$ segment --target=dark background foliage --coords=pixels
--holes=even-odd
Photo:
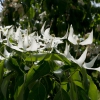
[[[20,24],[24,30],[26,28],[30,30],[30,32],[37,31],[40,33],[41,26],[42,26],[45,21],[46,21],[46,27],[44,28],[51,27],[51,34],[55,34],[55,36],[64,36],[64,35],[69,27],[72,25],[74,29],[75,34],[80,34],[83,36],[88,32],[90,32],[93,28],[94,39],[94,43],[98,45],[100,45],[100,9],[99,5],[97,8],[93,3],[94,2],[99,3],[100,1],[100,0],[5,0],[2,4],[4,8],[3,9],[2,16],[2,20],[1,22],[3,26],[12,25],[16,26],[17,28]],[[100,77],[99,73],[98,73],[91,71],[87,71],[89,75],[91,75],[99,90],[100,90],[100,85],[99,83]],[[98,64],[100,60],[97,60],[95,65],[98,66]],[[91,59],[89,58],[88,58],[87,61]],[[95,54],[96,53],[92,54],[95,55]],[[46,79],[48,77],[47,75]],[[45,81],[43,80],[42,80],[43,82]],[[62,47],[61,49],[63,49]],[[8,91],[10,91],[9,89]],[[97,74],[94,74],[95,73]]]

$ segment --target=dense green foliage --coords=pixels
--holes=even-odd
[[[96,7],[90,2],[94,0],[15,0],[9,1],[11,0],[5,0],[3,5],[4,7],[2,14],[2,26],[7,26],[10,28],[4,28],[4,30],[0,27],[0,34],[2,39],[6,39],[2,41],[4,42],[0,42],[0,88],[0,100],[98,100],[98,98],[100,87],[99,78],[100,80],[100,74],[99,70],[97,71],[92,70],[88,70],[84,68],[77,63],[72,60],[70,60],[63,54],[65,47],[66,41],[71,46],[69,51],[75,59],[80,57],[87,46],[89,48],[88,52],[86,56],[86,62],[88,62],[96,55],[100,52],[100,40],[99,42],[100,36],[99,34],[100,30],[99,28],[100,24],[100,7]],[[94,39],[92,45],[82,46],[73,45],[67,38],[62,41],[65,43],[58,45],[57,49],[61,52],[57,52],[55,49],[51,52],[52,47],[48,47],[41,53],[38,51],[30,51],[22,52],[18,49],[15,49],[6,44],[7,42],[6,37],[12,45],[16,46],[18,41],[14,40],[13,36],[9,37],[11,36],[7,35],[12,33],[11,28],[7,25],[13,25],[14,29],[15,29],[13,33],[17,31],[20,25],[21,29],[22,38],[24,38],[25,30],[27,28],[29,36],[32,32],[36,32],[41,38],[41,30],[42,25],[46,20],[45,31],[50,26],[50,33],[52,37],[63,37],[66,33],[67,29],[70,34],[70,25],[72,25],[74,29],[74,33],[80,37],[85,39],[88,32],[90,32],[93,28],[93,33]],[[100,66],[99,61],[100,61],[99,56],[93,67],[96,68]],[[11,53],[10,56],[3,54],[5,48]],[[100,0],[96,0],[97,3]],[[41,41],[44,43],[46,42]]]

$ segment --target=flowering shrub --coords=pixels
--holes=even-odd
[[[100,67],[94,68],[92,68],[95,62],[99,55],[99,54],[93,58],[90,62],[86,63],[85,61],[87,54],[89,46],[93,41],[93,31],[91,31],[86,39],[79,38],[77,34],[76,36],[71,25],[70,28],[63,37],[57,37],[53,34],[50,34],[50,27],[45,30],[45,26],[46,22],[45,22],[41,29],[41,33],[40,36],[37,32],[29,33],[27,29],[23,30],[22,31],[21,26],[18,27],[16,31],[15,31],[13,26],[0,27],[0,43],[1,47],[0,56],[0,84],[1,88],[0,93],[1,91],[0,99],[5,100],[12,100],[10,99],[17,100],[67,100],[65,99],[72,100],[97,100],[97,88],[96,86],[89,75],[87,74],[86,69],[91,70],[95,70],[100,71]],[[83,52],[79,59],[76,59],[76,57],[72,56],[70,52],[70,44],[72,45],[79,46],[83,46]],[[58,46],[60,43],[60,45],[64,43],[65,40],[66,44],[64,52],[59,50],[58,51]]]

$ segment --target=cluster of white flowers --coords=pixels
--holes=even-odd
[[[34,33],[29,34],[27,29],[23,30],[22,30],[20,26],[18,27],[16,31],[14,30],[13,26],[0,27],[0,42],[5,45],[4,48],[4,53],[3,55],[5,56],[0,56],[1,61],[2,60],[12,55],[13,54],[9,53],[6,49],[6,46],[10,47],[13,50],[18,51],[23,53],[24,52],[33,52],[37,54],[48,53],[53,53],[51,52],[55,49],[56,52],[63,55],[68,59],[71,61],[72,61],[77,64],[81,67],[83,67],[87,69],[96,70],[100,71],[100,67],[96,68],[91,68],[94,64],[94,63],[96,60],[98,56],[98,55],[92,59],[89,63],[85,63],[86,56],[87,54],[88,48],[87,46],[83,53],[80,57],[79,59],[76,59],[70,54],[69,49],[70,51],[70,46],[69,46],[66,41],[66,45],[64,53],[62,53],[57,49],[58,45],[59,44],[63,43],[64,38],[65,39],[69,39],[67,40],[74,45],[87,45],[92,44],[93,40],[93,29],[89,34],[88,32],[88,36],[87,39],[84,40],[78,37],[78,35],[75,35],[74,32],[72,25],[70,27],[69,32],[67,31],[65,35],[66,36],[60,37],[55,37],[55,35],[54,34],[50,34],[50,28],[47,28],[45,31],[45,26],[46,22],[45,22],[42,27],[41,30],[41,35],[37,35],[39,34],[36,32],[32,32]],[[55,62],[60,64],[61,63],[62,65],[62,62],[59,62],[55,61]],[[3,38],[1,37],[5,36],[5,38]]]

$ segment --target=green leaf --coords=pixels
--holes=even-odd
[[[27,13],[30,19],[34,18],[35,14],[35,11],[33,7],[30,7],[28,12]]]
[[[34,81],[49,73],[50,71],[50,67],[48,62],[46,61],[42,61],[44,62],[40,62],[42,63],[38,66],[35,65],[31,67],[26,76],[25,81],[26,86],[32,81]]]
[[[65,57],[64,56],[60,54],[56,54],[52,53],[53,54],[47,54],[44,59],[48,61],[51,60],[56,60],[64,62],[70,65],[71,65],[70,61]]]
[[[55,62],[51,60],[52,61],[48,61],[50,66],[51,71],[54,71],[59,69],[61,67],[59,66],[55,63]]]
[[[6,98],[7,90],[9,88],[7,88],[11,78],[13,77],[15,73],[12,73],[10,74],[4,78],[2,83],[1,86],[1,90],[5,98]]]
[[[52,91],[53,87],[53,83],[54,83],[50,77],[48,76],[46,76],[42,78],[41,81],[44,86],[45,86],[47,94],[51,93],[49,92]]]
[[[11,57],[12,64],[16,66],[20,66],[19,65],[16,59],[12,58]]]
[[[72,80],[71,79],[70,86],[70,96],[71,100],[74,100],[76,97],[76,100],[78,100],[78,97],[77,90],[76,86]]]
[[[35,66],[32,66],[28,72],[25,77],[25,81],[26,87],[32,80],[33,78],[34,80],[34,75],[36,72],[36,70],[38,70],[40,66],[33,65]]]
[[[24,77],[22,75],[20,78],[20,75],[16,83],[16,87],[14,96],[14,100],[25,100],[23,99],[24,89]]]
[[[72,79],[75,81],[81,81],[81,77],[80,76],[79,71],[74,71],[76,72],[72,75]]]
[[[62,90],[63,88],[66,92],[67,89],[67,86],[68,82],[62,82],[61,84]]]
[[[86,69],[82,68],[81,67],[81,71],[80,71],[82,75],[82,81],[83,85],[86,90],[87,92],[89,88],[89,85],[87,75]]]
[[[77,87],[78,99],[76,100],[91,100],[85,90],[80,87]]]
[[[31,89],[29,93],[28,100],[46,100],[46,90],[44,86],[41,82],[37,81],[39,82],[36,82],[32,89]]]
[[[83,89],[84,89],[82,82],[78,81],[74,81],[74,84],[78,86]]]
[[[13,70],[19,73],[19,74],[23,74],[23,71],[21,70],[19,65],[16,59],[14,58],[10,58],[7,60],[5,60],[5,67],[8,69]]]
[[[27,56],[25,60],[26,61],[39,61],[43,60],[46,55],[47,54],[35,54],[37,55],[33,55],[30,57]]]
[[[33,55],[30,57],[26,57],[25,61],[37,61],[46,60],[44,61],[56,60],[64,62],[70,65],[71,65],[71,63],[67,58],[60,54],[49,53],[47,54],[41,54]]]
[[[68,94],[65,90],[61,89],[57,92],[57,93],[54,98],[54,100],[70,100],[70,98]]]
[[[0,64],[0,87],[3,79],[4,66],[4,61],[1,61]]]
[[[90,100],[98,100],[98,91],[96,86],[92,80],[90,76],[88,76],[90,85],[89,86],[88,96],[92,99]]]

